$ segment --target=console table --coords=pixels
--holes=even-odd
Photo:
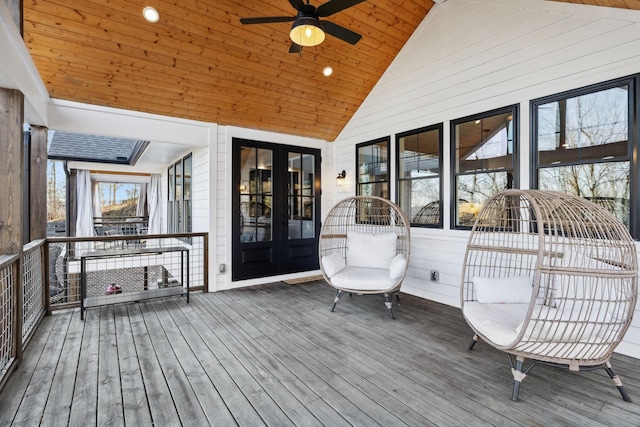
[[[138,301],[146,299],[186,294],[186,300],[189,304],[189,249],[181,246],[172,246],[174,247],[154,248],[122,249],[123,250],[98,250],[89,252],[81,256],[80,261],[81,287],[81,319],[84,319],[84,312],[86,308],[104,305]],[[87,297],[87,262],[100,259],[120,259],[124,257],[144,257],[148,259],[146,265],[162,265],[162,262],[152,262],[151,257],[155,255],[160,255],[173,252],[180,252],[180,263],[181,277],[180,286],[176,286],[154,289],[145,289],[141,291],[128,292],[124,292],[117,294]],[[114,261],[114,266],[94,270],[96,271],[114,269],[118,268]]]

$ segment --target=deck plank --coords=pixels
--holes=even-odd
[[[71,407],[75,382],[75,373],[77,370],[80,357],[80,350],[82,343],[82,339],[84,323],[80,321],[80,312],[78,308],[72,311],[72,317],[64,341],[60,359],[57,365],[51,388],[49,399],[47,400],[46,405],[42,419],[42,425],[54,425],[59,426],[66,425],[69,421]]]
[[[81,322],[78,309],[58,312],[44,319],[24,352],[25,358],[0,392],[0,425],[7,425],[211,425],[270,426],[293,425],[316,426],[436,425],[457,426],[544,426],[549,425],[640,426],[640,364],[637,359],[614,354],[611,361],[635,403],[624,402],[604,371],[578,373],[537,365],[522,383],[520,402],[510,401],[512,381],[506,355],[481,342],[471,352],[465,349],[471,333],[459,309],[403,294],[400,305],[394,304],[395,320],[390,320],[380,296],[344,296],[334,313],[330,311],[335,291],[326,283],[288,285],[280,283],[212,293],[192,293],[190,305],[181,296],[89,309]]]
[[[124,416],[122,390],[122,385],[120,379],[120,369],[118,357],[118,350],[113,306],[109,306],[100,308],[100,323],[101,327],[99,348],[97,410],[97,424],[101,426],[105,425],[124,426]]]
[[[179,420],[178,413],[159,363],[158,358],[147,332],[147,326],[140,310],[140,304],[127,304],[127,308],[135,346],[139,361],[140,368],[144,383],[151,415],[154,425],[164,426],[165,425],[179,425]],[[94,310],[87,310],[88,313]]]
[[[86,313],[83,320],[76,320],[83,325],[83,333],[79,359],[75,378],[75,382],[69,419],[69,425],[80,426],[95,426],[97,422],[97,403],[99,350],[100,334],[100,312],[97,308]]]
[[[152,424],[152,420],[141,370],[138,355],[136,351],[134,339],[126,305],[119,305],[114,307],[116,338],[118,353],[118,360],[120,371],[120,378],[122,389],[123,413],[125,425],[142,426]]]

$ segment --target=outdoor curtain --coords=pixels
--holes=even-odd
[[[78,170],[77,177],[77,208],[76,231],[76,237],[90,237],[94,236],[93,205],[93,199],[91,178],[89,170]],[[77,242],[75,255],[78,257],[93,249],[93,242]]]
[[[152,174],[150,180],[149,187],[146,195],[148,204],[149,215],[148,234],[158,234],[162,233],[162,204],[161,181],[161,174]]]
[[[146,183],[141,183],[140,188],[138,200],[136,208],[136,216],[139,217],[144,217],[145,215],[145,206],[147,203],[147,188],[148,184]]]

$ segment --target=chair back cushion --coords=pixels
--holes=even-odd
[[[532,278],[527,276],[514,276],[512,277],[474,277],[473,282],[476,293],[477,301],[481,303],[498,304],[528,304],[532,297]]]
[[[347,236],[347,251],[346,262],[347,266],[376,268],[381,269],[389,269],[391,262],[396,255],[397,247],[397,237],[395,233],[387,233],[371,234],[353,231],[348,231]]]

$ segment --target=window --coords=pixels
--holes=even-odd
[[[468,229],[472,226],[480,209],[488,199],[502,190],[516,187],[514,180],[517,175],[514,170],[517,164],[513,159],[517,154],[517,139],[518,107],[516,105],[456,120],[451,122],[453,175],[452,222],[454,228]]]
[[[168,170],[168,200],[167,204],[168,216],[168,233],[183,233],[192,231],[192,204],[191,200],[192,190],[192,157],[189,155],[172,165]]]
[[[396,142],[398,157],[398,203],[410,219],[411,226],[421,226],[442,227],[442,206],[441,178],[442,124],[397,134]]]
[[[531,180],[533,188],[558,191],[583,197],[605,207],[631,229],[630,204],[632,190],[630,129],[634,80],[625,78],[547,97],[532,101],[532,159],[534,163]]]
[[[357,157],[357,162],[356,166],[357,174],[357,181],[356,194],[360,195],[377,196],[389,199],[389,138],[382,139],[356,145]]]

